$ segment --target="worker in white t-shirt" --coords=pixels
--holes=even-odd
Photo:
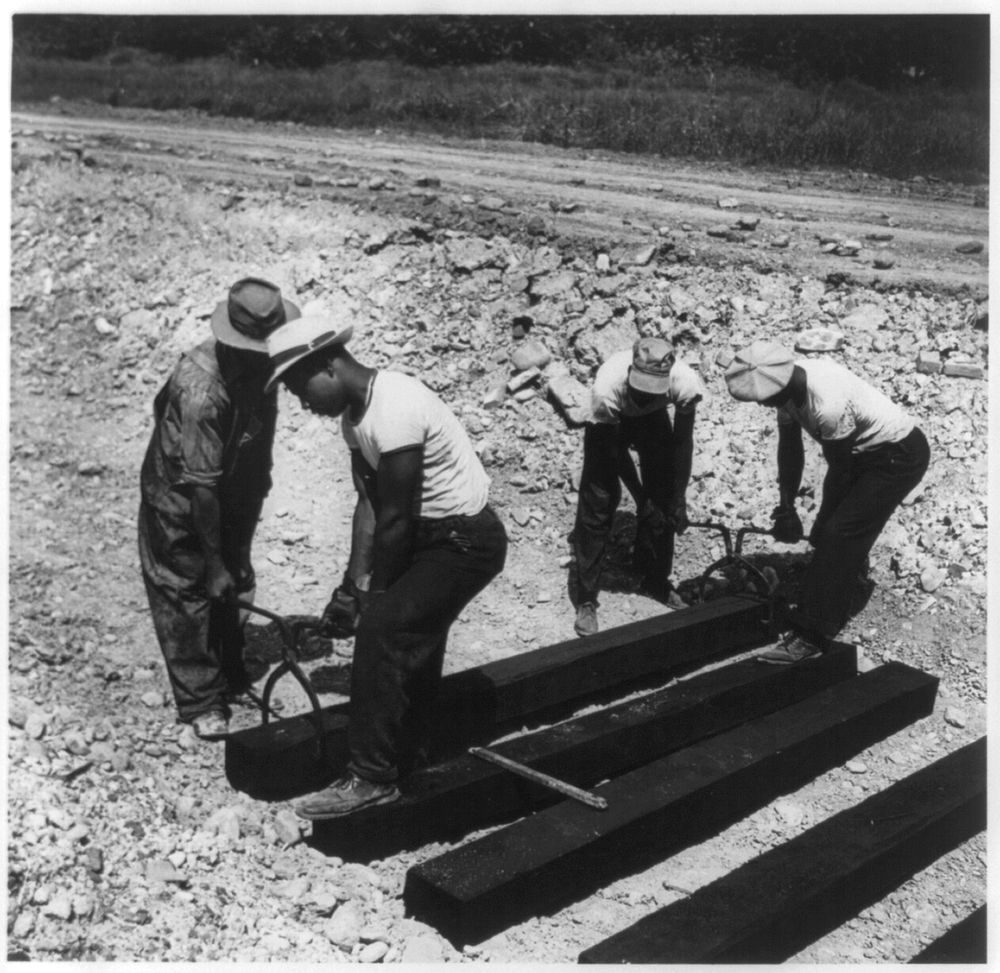
[[[882,393],[843,366],[831,360],[797,360],[778,343],[758,340],[736,355],[724,374],[730,393],[737,399],[777,408],[779,503],[773,514],[775,539],[794,543],[803,537],[803,527],[794,507],[804,469],[803,429],[820,444],[828,464],[820,507],[808,539],[815,551],[803,577],[797,609],[790,616],[791,626],[777,647],[759,657],[762,661],[786,664],[817,656],[849,618],[855,583],[865,570],[869,552],[892,513],[921,480],[928,466],[930,453],[926,438],[910,416]]]
[[[670,584],[675,534],[687,529],[686,492],[691,473],[695,411],[706,390],[691,366],[677,361],[672,343],[660,338],[640,338],[632,348],[613,354],[597,371],[592,390],[591,417],[584,429],[584,456],[573,537],[574,560],[569,591],[576,607],[575,631],[583,637],[598,632],[597,608],[600,579],[614,517],[621,499],[621,479],[633,493],[637,508],[637,527],[634,554],[635,565],[642,576],[642,590],[676,608],[685,606]],[[638,453],[640,474],[636,472],[629,449]],[[675,407],[673,424],[668,413],[668,405]]]
[[[326,316],[305,315],[290,327],[277,329],[267,342],[274,372],[267,387],[281,380],[311,412],[342,419],[342,431],[350,452],[357,497],[348,569],[323,614],[323,633],[340,638],[355,634],[350,693],[347,772],[330,786],[306,799],[296,810],[308,820],[333,818],[399,798],[397,781],[426,740],[433,703],[438,690],[449,628],[462,610],[503,568],[507,547],[506,530],[488,503],[489,480],[465,431],[452,411],[415,377],[363,366],[345,349],[352,328],[340,330]]]

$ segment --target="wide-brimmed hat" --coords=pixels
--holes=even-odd
[[[353,335],[353,325],[339,328],[329,314],[310,313],[275,330],[267,339],[267,350],[273,369],[272,374],[265,386],[265,392],[270,391],[288,370],[303,359],[329,346],[346,343]]]
[[[676,357],[673,345],[664,339],[652,337],[638,339],[633,346],[633,360],[628,376],[628,384],[638,391],[660,395],[668,393],[670,384],[670,372]]]
[[[796,362],[791,352],[779,343],[768,340],[757,340],[746,348],[737,352],[725,372],[724,377],[731,395],[739,401],[761,402],[782,391],[791,380]]]
[[[263,353],[267,351],[266,340],[270,333],[285,323],[300,317],[300,308],[282,297],[280,290],[276,285],[258,278],[249,277],[240,280],[231,287],[227,300],[220,302],[212,314],[211,327],[218,341],[235,348]]]

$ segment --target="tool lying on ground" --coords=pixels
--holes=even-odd
[[[531,781],[554,790],[582,803],[600,810],[605,810],[608,805],[606,799],[593,793],[577,787],[484,748],[478,747],[470,747],[467,753],[494,764]]]

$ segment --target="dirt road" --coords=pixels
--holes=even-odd
[[[306,130],[296,126],[246,126],[185,115],[166,117],[128,111],[97,119],[68,110],[43,115],[13,112],[14,131],[32,129],[55,139],[80,140],[95,157],[171,175],[255,185],[307,176],[317,185],[350,177],[393,180],[405,191],[421,176],[440,179],[439,197],[497,195],[507,203],[501,211],[527,213],[550,206],[558,211],[558,231],[591,239],[646,240],[660,228],[695,227],[695,245],[703,260],[742,262],[804,274],[845,273],[856,281],[889,287],[914,286],[980,294],[987,287],[987,253],[963,254],[955,249],[968,242],[986,243],[988,215],[970,188],[924,181],[902,184],[861,173],[749,171],[726,165],[684,165],[672,160],[637,159],[513,143],[462,142],[348,133],[337,130]],[[749,213],[761,218],[750,253],[743,243],[723,243],[705,232]],[[819,240],[854,240],[864,245],[859,256],[834,258],[821,251]],[[875,269],[872,261],[879,256],[890,259],[894,266]],[[736,204],[720,210],[720,199]],[[787,246],[774,245],[787,235]]]
[[[20,959],[573,962],[585,948],[985,733],[988,338],[985,316],[987,215],[968,188],[831,173],[756,172],[538,148],[348,133],[62,103],[14,107],[11,241],[9,942]],[[207,316],[232,282],[250,272],[273,278],[295,299],[339,314],[345,290],[361,307],[354,347],[361,360],[418,374],[460,414],[488,471],[512,543],[504,573],[464,611],[448,639],[449,672],[571,638],[573,613],[565,589],[581,440],[536,385],[495,405],[525,331],[549,349],[555,366],[585,386],[599,358],[643,333],[666,333],[701,372],[710,393],[696,420],[696,458],[687,500],[693,517],[765,524],[774,504],[773,417],[728,397],[717,362],[719,353],[759,336],[790,342],[817,324],[844,333],[839,358],[877,383],[917,417],[935,456],[921,490],[896,513],[872,554],[873,595],[842,636],[857,643],[865,667],[894,658],[941,677],[936,712],[704,842],[551,914],[535,917],[463,953],[402,914],[405,870],[437,847],[362,863],[327,859],[310,848],[287,802],[260,803],[228,787],[221,748],[201,745],[176,721],[137,566],[134,530],[139,465],[149,436],[151,400],[183,350],[208,335]],[[318,613],[344,569],[353,492],[337,429],[281,393],[273,487],[254,544],[259,603],[286,615]],[[796,957],[800,962],[904,962],[985,900],[985,837],[980,834]],[[636,522],[626,503],[616,524],[599,614],[605,628],[662,612],[662,606],[637,592],[629,557]],[[324,704],[343,700],[352,645],[335,642],[307,666]],[[675,572],[682,587],[719,555],[717,537],[691,530],[678,539]],[[808,547],[760,541],[751,554],[793,588]],[[801,509],[808,529],[822,484],[822,457],[809,446]],[[250,648],[254,673],[263,676],[276,661],[273,630],[254,625]],[[303,702],[282,683],[279,696],[291,713]],[[918,354],[943,366],[920,373]]]

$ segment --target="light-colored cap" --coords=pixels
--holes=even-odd
[[[664,339],[647,336],[636,341],[633,347],[633,360],[628,376],[628,385],[639,391],[659,395],[667,394],[670,386],[670,372],[675,360],[675,352],[672,344]]]
[[[267,352],[270,357],[273,371],[265,387],[265,392],[269,392],[289,369],[308,356],[335,344],[345,344],[353,335],[353,326],[338,328],[329,314],[310,313],[278,328],[267,337]]]
[[[730,394],[739,401],[762,402],[783,390],[791,379],[795,365],[793,354],[777,342],[766,340],[758,340],[735,354],[724,375]]]

